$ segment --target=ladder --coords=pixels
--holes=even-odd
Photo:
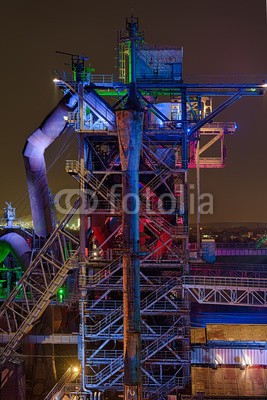
[[[0,332],[10,334],[14,332],[0,355],[0,364],[4,364],[18,347],[21,339],[30,331],[34,324],[40,317],[49,304],[52,298],[65,281],[68,273],[73,267],[77,265],[77,257],[79,240],[71,234],[65,230],[66,225],[78,209],[80,205],[80,199],[78,199],[72,208],[52,234],[39,252],[7,299],[0,308]],[[77,249],[72,251],[68,250],[66,243]],[[22,302],[16,302],[17,297],[21,298]]]

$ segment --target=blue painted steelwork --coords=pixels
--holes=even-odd
[[[142,389],[141,388],[141,327],[140,304],[140,249],[139,244],[140,240],[139,233],[139,180],[140,158],[144,112],[140,110],[126,110],[116,112],[121,165],[122,165],[122,218],[123,252],[122,264],[123,272],[123,293],[124,315],[124,377],[125,399],[132,393],[132,398],[141,398]]]
[[[146,172],[154,173],[158,187],[165,184],[160,179],[162,169],[179,172],[184,189],[184,202],[177,213],[186,231],[188,224],[187,195],[187,173],[189,165],[189,157],[195,157],[189,150],[189,141],[196,142],[199,138],[199,130],[206,125],[218,114],[243,96],[258,96],[264,94],[265,88],[260,84],[201,84],[183,83],[180,68],[164,76],[156,73],[143,64],[144,58],[139,57],[142,50],[141,34],[138,34],[138,20],[133,18],[127,21],[128,35],[121,37],[120,50],[125,53],[121,54],[122,82],[91,83],[90,79],[84,83],[84,92],[88,94],[93,88],[101,97],[118,95],[119,99],[113,107],[113,112],[125,107],[126,111],[117,111],[117,113],[128,113],[138,107],[139,100],[148,111],[146,118],[153,114],[158,118],[159,126],[155,127],[146,120],[144,126],[142,155],[141,160],[145,167],[140,168],[140,179],[145,181]],[[109,364],[96,354],[109,346],[111,340],[116,340],[117,347],[122,337],[121,321],[122,317],[120,306],[111,312],[107,301],[95,300],[88,307],[89,316],[99,315],[100,321],[91,326],[89,317],[83,317],[83,322],[88,319],[89,327],[84,326],[91,347],[96,339],[100,342],[99,349],[93,348],[87,362],[87,375],[84,371],[86,387],[90,389],[98,387],[100,391],[108,387],[121,388],[123,376],[121,372],[122,364],[121,355],[112,359]],[[137,243],[140,226],[138,226],[138,216],[130,217],[123,214],[122,237],[123,247],[119,255],[123,254],[124,276],[124,327],[129,323],[129,305],[133,311],[131,317],[132,339],[128,333],[124,333],[125,349],[128,349],[128,343],[132,343],[134,350],[131,354],[135,357],[131,374],[127,375],[129,364],[128,353],[125,360],[126,386],[131,383],[136,383],[136,372],[134,368],[139,366],[138,340],[135,336],[139,334],[138,313],[140,297],[138,277],[133,275],[138,269],[138,248]],[[116,168],[116,175],[120,164],[130,155],[138,161],[140,150],[140,141],[135,142],[136,131],[132,128],[132,148],[128,135],[129,125],[124,131],[120,126],[127,125],[126,120],[117,124],[112,132],[109,128],[95,132],[90,128],[84,131],[87,135],[87,152],[91,154],[89,163],[92,167],[93,174],[103,173],[108,182],[108,174],[112,174],[112,168]],[[94,266],[90,270],[90,274],[95,275],[96,280],[92,283],[101,299],[119,290],[122,277],[118,275],[119,260],[116,265],[113,258],[101,272],[95,274]],[[147,394],[152,391],[159,398],[175,389],[175,384],[171,378],[166,385],[164,379],[169,379],[168,372],[164,371],[159,379],[156,368],[147,358],[151,369],[142,368],[143,380],[150,382],[143,384]],[[171,223],[159,215],[153,215],[154,224],[141,214],[141,221],[145,219],[150,228],[159,235],[159,240],[169,243],[171,231],[178,222],[178,218]],[[179,102],[180,112],[175,120],[164,112],[162,108],[157,106],[155,96],[166,95]],[[135,166],[125,176],[123,164],[122,168],[123,196],[131,190],[137,194],[138,173]],[[226,96],[227,100],[208,115],[204,115],[201,101],[204,96]],[[102,165],[98,161],[94,163],[92,154],[100,149],[102,142],[109,148],[119,145],[121,154],[114,163],[109,156],[100,152]],[[183,262],[179,270],[188,274],[188,237],[186,233],[181,240],[183,252],[181,256]],[[180,378],[179,389],[188,382],[189,372],[186,363],[179,366],[176,378]],[[189,346],[188,338],[185,333],[182,340],[172,338],[172,344],[183,349],[183,354],[187,354]],[[181,165],[177,162],[168,162],[179,149],[181,156]],[[185,331],[189,329],[189,321],[185,312],[182,324]],[[140,397],[134,384],[132,389],[128,391],[133,398]],[[101,366],[99,374],[92,375],[96,361]],[[158,349],[160,340],[164,343],[164,336],[159,336],[153,345]],[[62,88],[70,86],[64,79],[57,83]],[[109,194],[109,185],[102,185],[103,193]],[[156,303],[159,313],[163,313],[163,303]],[[226,133],[227,129],[216,126],[217,132]],[[158,299],[161,292],[158,288],[153,294]],[[88,176],[87,185],[95,189],[95,183],[91,184]],[[145,52],[153,54],[153,48],[146,48]],[[163,296],[168,296],[168,291],[162,287]],[[162,225],[164,234],[157,231]],[[177,313],[173,313],[173,318],[179,319]],[[126,141],[126,147],[122,147],[122,140]],[[155,268],[161,268],[160,264],[155,263]],[[149,181],[148,188],[155,187]],[[116,208],[114,216],[120,215]],[[85,343],[82,352],[86,354]],[[105,176],[105,168],[110,171]],[[160,367],[164,370],[163,361]],[[148,323],[145,319],[140,323]],[[131,252],[135,248],[136,254]],[[129,398],[126,391],[125,398]],[[106,122],[111,121],[109,116]],[[212,129],[211,123],[208,129]],[[102,355],[107,353],[103,350]],[[187,296],[184,292],[185,300]]]
[[[182,289],[180,274],[189,274],[188,259],[188,228],[187,173],[191,158],[195,160],[194,145],[200,138],[199,130],[240,97],[263,95],[266,90],[265,84],[200,84],[184,83],[182,79],[182,49],[168,49],[159,53],[164,56],[174,54],[174,59],[155,64],[156,49],[143,45],[143,37],[138,28],[138,20],[132,16],[127,22],[127,35],[121,36],[122,62],[122,81],[117,83],[111,76],[94,76],[93,71],[85,68],[84,60],[76,59],[70,80],[65,73],[57,76],[56,85],[69,92],[44,122],[28,139],[24,153],[31,204],[36,234],[43,237],[52,233],[52,225],[44,158],[44,150],[69,126],[73,126],[82,138],[79,143],[85,146],[80,152],[76,173],[70,172],[80,181],[80,189],[89,188],[100,197],[99,208],[87,214],[91,224],[89,231],[84,232],[86,224],[81,224],[83,229],[79,264],[81,272],[80,286],[83,295],[82,328],[83,341],[80,348],[83,359],[83,389],[97,388],[104,391],[108,388],[122,389],[123,381],[121,349],[122,329],[122,307],[114,303],[114,311],[110,310],[109,296],[122,297],[122,283],[123,279],[124,313],[125,399],[141,399],[141,374],[145,394],[152,399],[162,399],[175,390],[182,390],[189,382],[189,327],[188,293]],[[119,188],[118,199],[111,190],[114,183],[120,186],[121,182],[123,195],[139,193],[141,206],[140,214],[128,215],[121,210],[122,203]],[[178,118],[170,118],[156,105],[156,96],[167,95],[169,101],[179,101],[181,112]],[[178,201],[183,196],[178,185],[184,185],[183,200],[172,212],[165,214],[162,209],[162,204],[155,204],[163,190],[168,191]],[[225,96],[229,98],[207,116],[202,113],[202,100],[204,96]],[[102,355],[115,344],[116,348],[111,361],[96,355],[103,350]],[[144,339],[143,364],[140,368],[140,334],[141,324]],[[149,120],[151,113],[160,118],[162,126],[152,127]],[[112,107],[104,100],[104,96],[116,96],[118,100]],[[49,301],[50,291],[45,291],[46,298],[38,314],[43,312]],[[157,68],[142,64],[149,54]],[[10,353],[16,347],[25,329],[8,348]],[[227,128],[216,126],[212,134],[224,134]],[[146,282],[140,299],[140,276]],[[32,323],[37,317],[30,314],[24,317]],[[177,361],[174,365],[166,356],[167,351],[171,360],[174,353]],[[167,278],[162,285],[158,285],[158,276]],[[90,342],[90,356],[86,357],[86,344]],[[146,110],[143,127],[143,114],[139,101]],[[49,261],[52,267],[55,260],[49,254]],[[75,116],[77,99],[79,97],[79,109]],[[63,245],[60,241],[58,246],[63,255]],[[145,207],[149,202],[151,207],[148,213]],[[90,286],[90,302],[86,292]],[[143,269],[139,271],[140,256]],[[154,272],[150,275],[145,273],[147,269]],[[123,277],[121,271],[121,259],[124,271]],[[43,266],[41,256],[37,261]],[[122,215],[122,230],[119,222]],[[97,361],[98,373],[94,367]],[[139,189],[139,179],[143,185]],[[117,125],[115,117],[117,111]]]

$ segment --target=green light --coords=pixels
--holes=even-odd
[[[131,43],[130,41],[126,44],[128,44],[128,82],[132,83],[132,54]]]
[[[58,291],[58,295],[60,303],[62,303],[64,299],[65,292],[65,288],[60,288]]]
[[[77,78],[77,74],[75,66],[73,69],[73,79],[75,82]]]

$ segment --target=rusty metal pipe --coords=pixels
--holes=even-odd
[[[124,389],[125,399],[141,399],[141,362],[140,358],[141,346],[141,328],[140,305],[140,271],[139,248],[139,170],[143,123],[143,119],[144,115],[142,111],[128,110],[120,110],[116,112],[116,116],[122,173],[122,223],[123,245],[123,298],[124,320]]]

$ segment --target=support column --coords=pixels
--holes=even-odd
[[[80,334],[79,334],[81,342],[80,356],[81,368],[81,374],[82,378],[80,384],[80,390],[89,393],[91,399],[91,392],[86,389],[85,378],[86,374],[85,367],[85,351],[86,347],[85,340],[85,326],[86,320],[85,313],[87,293],[86,284],[86,275],[85,252],[86,241],[85,239],[87,226],[86,222],[88,217],[85,215],[86,201],[85,186],[84,181],[80,178],[79,187],[79,194],[81,199],[80,214],[79,213],[80,221],[79,237],[80,241],[79,262],[80,267],[79,270],[79,280],[80,298],[79,302],[80,312]],[[84,125],[84,89],[83,82],[78,82],[78,111],[77,130],[79,131],[78,142],[78,158],[81,174],[84,175],[85,163],[85,154]]]
[[[197,143],[196,154],[196,172],[197,192],[197,257],[200,258],[201,254],[201,244],[200,225],[201,221],[200,206],[200,169],[199,150],[200,144],[199,139]]]
[[[78,101],[78,121],[77,127],[79,131],[79,141],[78,158],[80,167],[80,171],[83,176],[84,172],[84,132],[83,134],[84,126],[84,114],[83,109],[84,103],[83,99],[84,91],[83,83],[79,81],[78,88],[78,92],[79,96]],[[80,261],[84,261],[85,253],[85,237],[86,227],[85,204],[86,206],[85,186],[83,180],[81,179],[79,184],[79,188],[81,200],[80,215]]]
[[[128,110],[118,110],[116,114],[121,165],[122,171],[122,224],[123,246],[123,300],[124,322],[124,400],[140,400],[142,395],[141,384],[141,362],[140,358],[141,346],[141,329],[140,306],[140,271],[139,246],[139,170],[144,111]]]
[[[184,195],[183,199],[184,203],[184,208],[183,223],[184,227],[187,232],[183,241],[184,263],[185,267],[184,268],[184,273],[187,274],[189,273],[189,236],[188,238],[189,232],[189,221],[188,198],[188,161],[189,157],[188,138],[188,132],[187,109],[187,97],[186,90],[182,88],[181,95],[181,100],[182,122],[182,150],[181,148],[182,154],[183,183],[184,191]]]

